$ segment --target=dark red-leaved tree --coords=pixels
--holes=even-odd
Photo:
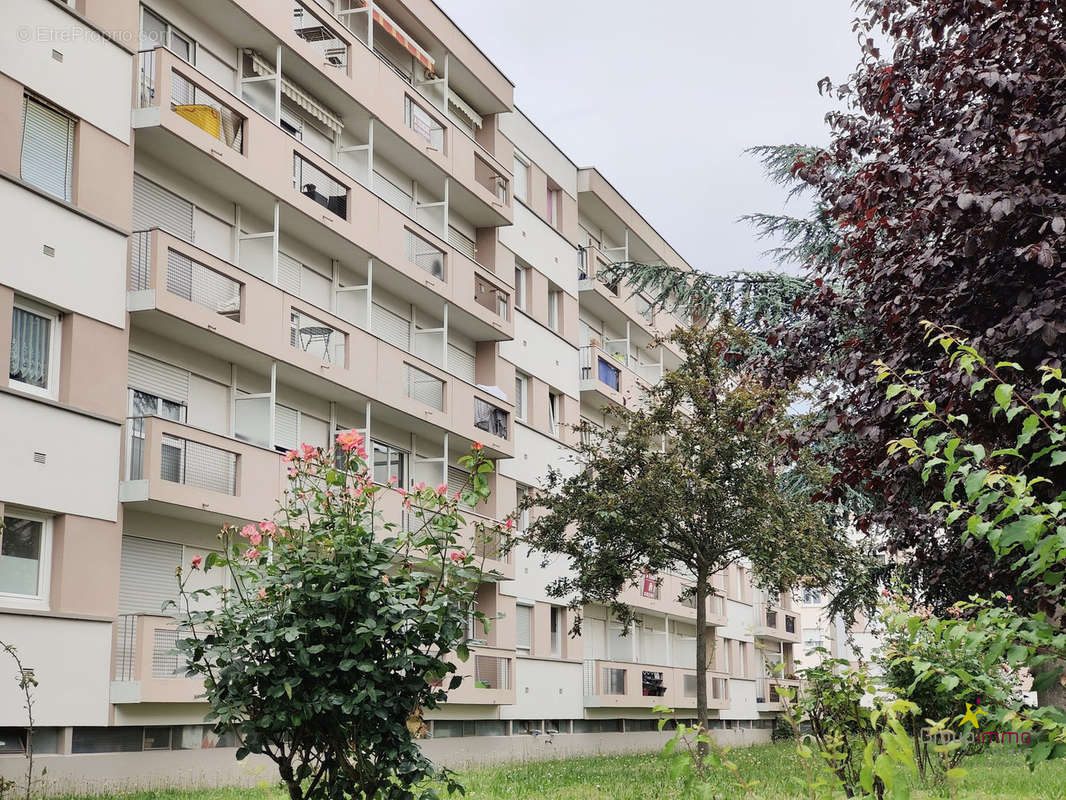
[[[1014,588],[1014,573],[977,542],[963,546],[958,535],[924,513],[931,495],[912,472],[886,456],[886,444],[906,427],[875,382],[873,360],[881,358],[896,369],[925,369],[927,397],[959,414],[970,411],[974,434],[994,446],[1000,440],[998,425],[970,403],[968,384],[923,342],[922,319],[961,328],[981,351],[1022,365],[1030,375],[1037,364],[1061,361],[1066,348],[1066,101],[1066,1],[1035,0],[858,0],[855,27],[863,52],[857,71],[842,85],[820,84],[844,100],[844,110],[826,116],[832,138],[825,149],[785,148],[763,154],[771,167],[789,157],[786,175],[808,188],[816,207],[809,219],[756,218],[762,230],[784,232],[807,267],[808,286],[768,339],[778,344],[771,372],[791,380],[817,378],[821,423],[809,433],[838,472],[834,490],[840,498],[860,490],[871,503],[859,520],[886,532],[892,550],[908,552],[927,599],[940,606],[977,591]],[[633,283],[663,287],[662,297],[699,299],[700,285],[685,277],[634,264],[618,271]]]

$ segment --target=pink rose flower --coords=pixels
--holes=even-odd
[[[425,482],[420,482],[413,487],[416,492],[420,492],[426,489],[426,485]]]
[[[442,496],[447,494],[447,488],[448,488],[446,483],[442,483],[436,487],[436,493]]]
[[[258,559],[259,555],[260,555],[259,550],[255,547],[251,547],[246,551],[245,556],[250,561]]]
[[[336,437],[336,442],[344,452],[349,452],[361,447],[364,437],[356,431],[351,430],[338,433]],[[361,456],[365,459],[365,450]]]
[[[262,536],[258,531],[249,536],[249,543],[257,548],[261,544],[262,540]]]
[[[449,557],[453,562],[457,562],[466,558],[466,554],[462,551],[453,551]]]
[[[1004,596],[1008,603],[1013,601],[1013,599],[1012,595],[1008,594],[1008,595]]]
[[[392,475],[388,481],[388,485],[392,486],[396,486],[399,484],[399,480],[398,476]]]
[[[257,532],[255,524],[248,524],[243,526],[240,532],[240,537],[248,538]]]
[[[258,599],[263,600],[267,599],[267,593],[264,587],[259,587],[257,595]]]
[[[199,569],[203,559],[201,555],[197,555],[193,557],[191,562],[191,566],[193,570]]]
[[[473,446],[473,450],[478,451],[482,451],[483,447],[482,443],[478,442],[474,442]]]
[[[277,528],[276,524],[271,521],[264,521],[259,524],[259,530],[264,533],[272,534],[272,533],[276,532]]]
[[[507,518],[505,522],[505,529],[509,531],[513,528],[513,519],[511,518]]]
[[[299,454],[294,450],[288,450],[283,457],[283,462],[290,462],[298,458]]]
[[[303,443],[300,447],[302,455],[305,459],[311,459],[316,455],[316,451],[315,447],[307,443]]]

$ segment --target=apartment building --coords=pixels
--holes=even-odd
[[[433,484],[465,480],[457,459],[477,440],[497,462],[492,497],[467,516],[502,520],[553,465],[565,468],[580,419],[609,426],[613,409],[633,402],[681,357],[672,346],[653,347],[654,336],[681,322],[596,277],[602,265],[622,259],[686,263],[596,169],[580,169],[514,106],[514,86],[431,0],[4,0],[0,62],[0,198],[8,257],[0,263],[0,345],[10,348],[8,378],[0,384],[0,640],[14,645],[38,679],[34,747],[56,781],[261,780],[263,766],[236,765],[231,743],[204,724],[205,705],[172,648],[177,631],[161,607],[175,596],[174,568],[215,547],[220,524],[269,517],[286,483],[280,453],[303,441],[327,448],[338,431],[356,428],[370,438],[375,477]],[[695,610],[679,600],[685,575],[650,576],[625,596],[640,616],[627,632],[602,608],[585,608],[582,637],[569,637],[573,614],[545,588],[567,564],[483,545],[487,563],[500,577],[479,587],[478,606],[495,621],[488,634],[473,631],[464,682],[430,718],[432,753],[449,761],[536,755],[552,739],[555,753],[654,747],[656,704],[691,712],[695,704]],[[707,620],[715,640],[710,726],[734,743],[766,739],[779,704],[765,661],[785,661],[788,676],[801,629],[789,598],[762,598],[739,566],[720,575]],[[23,704],[12,682],[0,682],[0,774],[18,773],[26,740]]]

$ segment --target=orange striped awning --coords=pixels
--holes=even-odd
[[[373,9],[373,18],[382,28],[386,32],[399,43],[430,72],[434,72],[435,64],[433,57],[409,37],[404,30],[397,25],[392,19],[375,5]]]

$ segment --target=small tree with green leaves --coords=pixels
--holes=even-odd
[[[707,720],[706,675],[710,658],[705,634],[709,596],[715,592],[711,576],[738,562],[749,562],[759,583],[772,592],[807,585],[832,588],[859,569],[860,559],[820,504],[811,500],[821,477],[786,459],[782,441],[791,421],[786,411],[787,396],[767,390],[733,363],[741,334],[731,323],[721,322],[702,330],[679,330],[670,337],[684,351],[684,360],[631,409],[617,410],[616,424],[603,428],[584,423],[573,475],[550,472],[543,491],[525,498],[523,506],[542,510],[517,541],[542,552],[567,556],[573,569],[547,587],[552,596],[567,598],[577,612],[586,604],[605,604],[624,623],[632,618],[632,610],[618,599],[621,593],[649,573],[676,572],[692,577],[696,616],[696,707],[699,720]]]
[[[1066,713],[1062,709],[1066,679],[1062,675],[1066,651],[1066,500],[1062,468],[1066,461],[1066,386],[1061,367],[1040,366],[1036,375],[1011,379],[1022,369],[1015,363],[990,364],[968,341],[947,330],[924,322],[931,344],[941,347],[974,396],[987,399],[991,418],[1013,436],[1013,444],[993,450],[968,436],[969,417],[941,407],[927,397],[915,375],[879,364],[879,379],[888,382],[887,397],[901,398],[900,411],[907,416],[912,435],[893,441],[890,450],[905,455],[927,484],[935,481],[942,489],[942,498],[931,510],[943,514],[945,525],[960,528],[962,541],[977,539],[989,543],[995,555],[1020,574],[1018,590],[1036,612],[1021,613],[1012,605],[1013,597],[1001,593],[955,606],[960,619],[936,621],[952,637],[964,637],[974,651],[983,653],[983,670],[1024,667],[1033,673],[1043,707],[1029,712],[1005,706],[995,710],[1000,722],[1038,734],[1037,744],[1026,752],[1033,763],[1048,757],[1066,757]],[[1038,385],[1041,389],[1023,394],[1016,390],[1016,385]],[[963,670],[963,684],[973,683],[975,676]]]
[[[261,753],[276,763],[291,800],[401,800],[438,797],[429,780],[443,781],[449,790],[460,788],[452,772],[435,767],[417,745],[423,710],[436,708],[461,681],[454,660],[466,661],[466,627],[472,610],[477,585],[482,579],[458,504],[473,506],[488,496],[486,475],[492,468],[478,446],[462,462],[471,469],[472,482],[466,487],[416,487],[410,492],[373,484],[361,435],[351,431],[339,434],[337,454],[305,445],[286,455],[291,483],[276,519],[223,531],[224,552],[193,560],[190,570],[223,568],[232,587],[186,592],[187,573],[179,576],[184,624],[178,647],[188,661],[188,675],[203,678],[210,715],[219,731],[232,731],[239,741],[238,758]],[[410,525],[384,522],[378,504],[385,491],[398,493]],[[474,539],[497,537],[503,532],[478,523]],[[204,600],[213,600],[216,607],[203,610]]]

